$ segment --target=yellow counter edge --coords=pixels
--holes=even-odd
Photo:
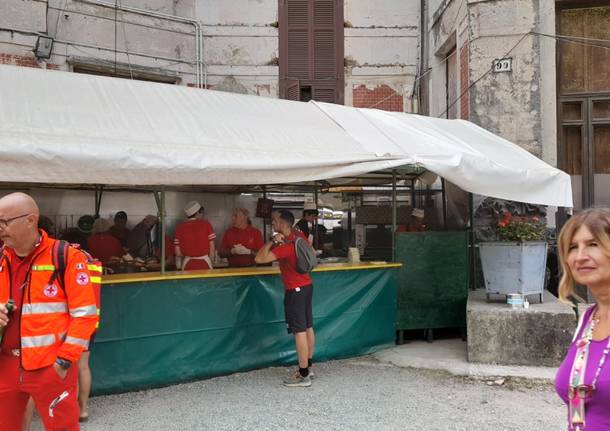
[[[248,276],[275,275],[279,274],[279,268],[275,267],[251,267],[249,268],[227,268],[197,271],[179,272],[169,272],[163,275],[158,272],[106,275],[102,277],[102,284],[115,284],[145,282],[156,281],[193,279],[204,278],[214,278]],[[382,264],[364,263],[357,264],[346,263],[342,264],[321,264],[313,272],[337,271],[358,270],[390,268],[397,268],[403,265],[400,263],[386,263]]]

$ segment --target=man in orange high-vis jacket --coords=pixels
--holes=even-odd
[[[87,349],[89,340],[97,325],[98,317],[95,294],[85,254],[69,247],[66,267],[63,278],[56,273],[53,255],[55,240],[49,238],[45,232],[37,229],[39,210],[34,200],[24,193],[13,193],[0,199],[0,239],[6,244],[0,256],[0,327],[4,330],[0,348],[0,430],[21,430],[27,398],[32,397],[46,430],[67,431],[79,430],[78,385],[78,368],[76,364],[83,351]],[[15,309],[9,314],[5,305],[10,298],[15,301]]]

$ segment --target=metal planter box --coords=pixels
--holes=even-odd
[[[525,296],[530,295],[539,295],[540,302],[542,303],[544,285],[546,270],[547,242],[483,242],[479,244],[480,255],[488,301],[491,294],[500,294],[519,293]]]

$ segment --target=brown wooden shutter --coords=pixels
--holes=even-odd
[[[293,80],[287,79],[289,80],[283,80],[280,86],[280,98],[289,100],[300,101],[300,84],[298,80]]]
[[[343,56],[344,38],[343,25],[343,0],[279,0],[280,72],[280,97],[287,98],[288,92],[288,86],[293,85],[294,80],[298,80],[301,86],[311,86],[313,99],[333,103],[343,103]]]
[[[318,85],[314,85],[312,91],[312,99],[317,101],[333,103],[337,103],[337,85],[333,84],[327,85],[320,84]]]
[[[308,0],[288,0],[287,7],[287,47],[288,51],[287,62],[287,79],[310,79],[309,71],[310,67],[311,48],[309,40],[309,32],[310,24]]]
[[[280,78],[281,80],[290,79],[301,79],[306,80],[310,78],[309,74],[310,64],[310,52],[309,33],[311,23],[310,20],[310,0],[279,0],[279,30]]]
[[[333,103],[343,103],[344,61],[344,50],[343,0],[313,0],[312,44],[313,48],[312,61],[312,96],[314,100]]]
[[[335,0],[314,0],[314,8],[312,33],[313,47],[313,79],[334,80],[336,79],[335,24]]]

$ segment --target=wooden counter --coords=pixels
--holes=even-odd
[[[109,284],[132,283],[151,281],[176,280],[185,279],[210,278],[245,276],[276,275],[280,273],[279,267],[264,266],[266,267],[228,268],[193,271],[177,271],[167,272],[163,275],[159,272],[148,272],[124,274],[106,275],[102,277],[102,284]],[[372,269],[393,268],[402,267],[400,263],[362,262],[357,264],[349,263],[328,263],[318,265],[314,272],[360,270]]]

